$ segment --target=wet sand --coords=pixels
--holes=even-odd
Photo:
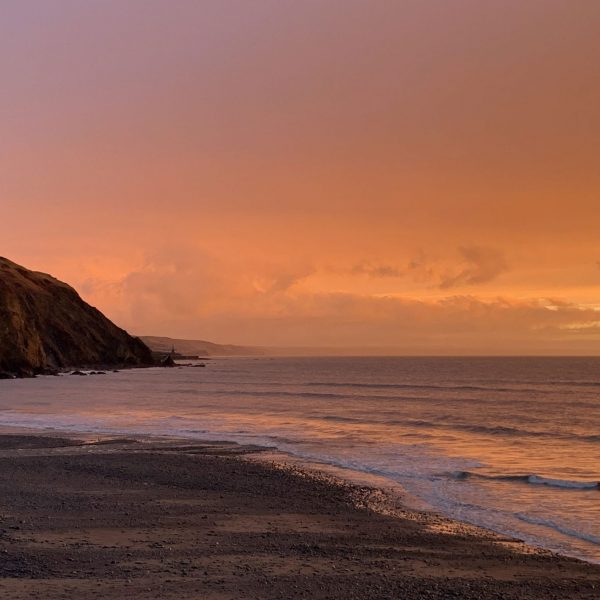
[[[454,598],[477,599],[595,599],[600,597],[600,567],[529,548],[522,544],[433,515],[409,511],[376,490],[343,483],[327,476],[255,460],[257,449],[229,444],[197,443],[163,440],[103,440],[96,442],[38,435],[0,435],[0,599],[116,598],[141,599],[389,599]]]

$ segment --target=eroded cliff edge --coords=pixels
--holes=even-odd
[[[47,274],[31,271],[0,256],[0,373],[17,376],[28,376],[70,367],[131,366],[148,366],[153,364],[152,354],[145,344],[114,324],[98,310],[86,303],[72,287]]]

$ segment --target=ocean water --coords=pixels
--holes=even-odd
[[[600,358],[264,358],[215,359],[207,362],[207,368],[156,369],[134,370],[92,377],[63,376],[0,382],[0,425],[85,431],[173,435],[202,439],[223,439],[267,445],[302,458],[338,466],[357,472],[376,474],[400,485],[425,508],[525,540],[538,546],[600,563]]]

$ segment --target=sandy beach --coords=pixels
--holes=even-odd
[[[328,476],[250,459],[258,449],[238,445],[160,440],[103,439],[94,441],[55,436],[4,434],[0,438],[0,596],[7,599],[110,598],[152,599],[159,598],[253,599],[298,598],[332,599],[449,598],[597,598],[600,591],[600,567],[528,548],[522,544],[432,515],[403,509],[401,504],[387,509],[395,514],[382,514],[386,500],[376,490],[335,481]]]

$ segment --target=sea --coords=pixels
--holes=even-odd
[[[345,470],[348,476],[371,475],[401,490],[421,507],[561,553],[600,564],[600,358],[468,357],[304,357],[300,358],[238,357],[207,359],[205,368],[137,369],[86,377],[66,376],[0,381],[0,425],[59,431],[157,435],[258,444],[300,459]]]

